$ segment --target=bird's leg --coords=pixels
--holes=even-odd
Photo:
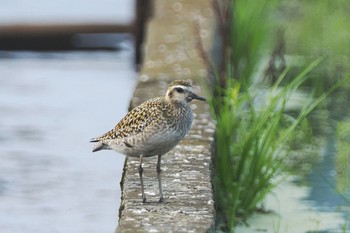
[[[142,202],[145,203],[146,201],[146,197],[144,191],[143,176],[143,170],[142,163],[143,155],[140,155],[140,159],[139,168],[138,167],[140,181],[142,194]]]
[[[156,170],[157,168],[157,175],[159,187],[159,191],[160,195],[159,203],[163,202],[164,201],[162,189],[161,180],[161,155],[158,155],[157,165]]]

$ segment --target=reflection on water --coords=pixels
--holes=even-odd
[[[337,207],[344,206],[347,204],[338,191],[335,182],[337,177],[341,175],[336,173],[335,158],[336,160],[336,149],[337,141],[335,135],[330,135],[327,141],[325,146],[324,155],[322,161],[314,167],[307,179],[312,188],[308,198],[316,202],[319,209],[328,211],[329,210],[337,211]],[[350,195],[349,198],[350,201]]]
[[[236,227],[236,232],[240,233],[263,232],[290,232],[297,233],[316,232],[333,233],[337,232],[341,233],[350,232],[350,123],[348,110],[343,107],[338,107],[340,111],[336,111],[334,106],[331,111],[322,111],[318,110],[313,114],[311,122],[313,129],[309,137],[313,137],[314,142],[317,147],[311,147],[307,139],[303,137],[303,141],[298,141],[298,147],[303,149],[303,143],[311,149],[296,151],[291,151],[298,155],[291,154],[289,160],[293,160],[297,163],[293,168],[294,175],[288,176],[288,178],[279,184],[267,197],[264,204],[266,209],[273,211],[268,214],[256,214],[248,220],[248,226],[243,225]],[[343,96],[341,106],[349,106],[349,96]],[[310,168],[306,175],[303,166]],[[332,104],[334,97],[329,99]],[[321,158],[312,158],[316,156]]]
[[[342,229],[337,232],[350,232],[350,188],[349,183],[350,177],[350,173],[349,169],[350,165],[350,152],[349,147],[350,127],[345,126],[350,123],[337,122],[337,123],[333,122],[333,126],[330,133],[326,136],[326,142],[324,146],[323,154],[321,162],[314,166],[307,178],[307,182],[310,187],[310,193],[305,199],[313,202],[318,211],[327,212],[332,212],[330,211],[341,213],[345,223],[341,224]]]
[[[24,231],[29,233],[66,232],[113,232],[117,223],[120,194],[119,186],[125,157],[109,150],[99,155],[92,154],[89,139],[110,129],[126,112],[135,83],[135,77],[129,52],[113,53],[96,53],[56,54],[50,58],[32,55],[22,59],[0,59],[0,218],[1,232],[19,233]]]

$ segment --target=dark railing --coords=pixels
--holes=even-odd
[[[75,50],[117,50],[118,48],[109,36],[115,34],[127,33],[134,36],[135,46],[135,63],[140,65],[142,53],[140,50],[143,38],[145,23],[150,15],[151,8],[148,0],[137,0],[135,10],[135,18],[132,22],[125,24],[93,24],[89,23],[83,24],[71,24],[67,23],[63,24],[29,24],[25,23],[21,24],[16,24],[0,25],[0,50],[36,50],[40,51]],[[90,43],[78,43],[82,40],[90,40]],[[78,37],[80,41],[76,41]]]

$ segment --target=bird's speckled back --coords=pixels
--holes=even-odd
[[[202,97],[195,95],[191,81],[182,80],[178,80],[172,82],[169,86],[165,96],[152,99],[147,101],[130,111],[113,129],[101,136],[92,140],[92,142],[96,142],[93,152],[103,149],[112,149],[128,156],[152,156],[166,153],[176,145],[180,140],[184,138],[190,129],[192,124],[192,111],[190,107],[190,103],[192,99],[206,100]]]

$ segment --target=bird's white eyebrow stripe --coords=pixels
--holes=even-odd
[[[192,92],[193,88],[191,87],[190,87],[182,85],[176,85],[171,87],[176,88],[180,88],[188,90],[191,90]]]

